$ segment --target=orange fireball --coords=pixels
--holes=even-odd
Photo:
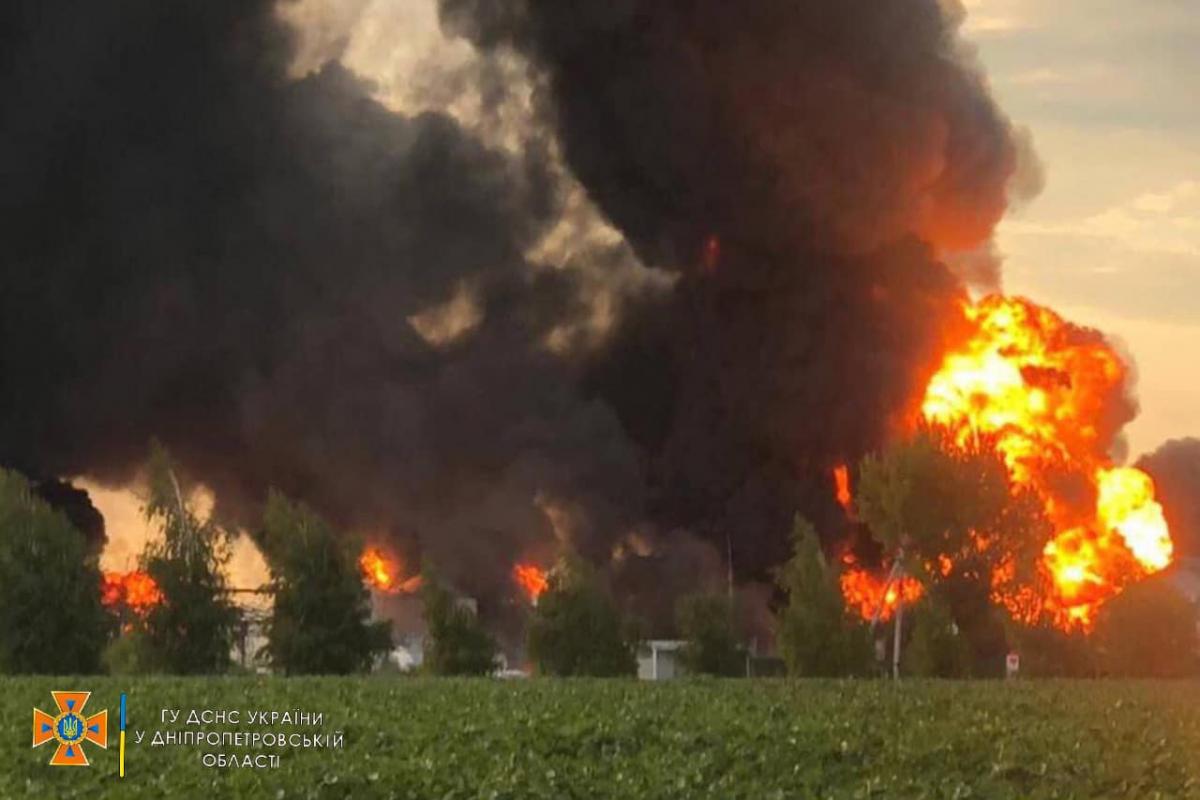
[[[548,588],[549,583],[547,573],[536,565],[519,563],[513,567],[513,576],[514,580],[531,602],[536,603],[541,594]]]
[[[854,610],[867,620],[888,621],[894,615],[898,603],[903,602],[907,607],[920,599],[924,593],[924,588],[920,582],[910,577],[906,577],[888,584],[887,577],[881,577],[863,569],[854,567],[845,570],[840,577],[841,590],[848,607]]]
[[[1063,627],[1092,625],[1097,608],[1131,582],[1168,566],[1174,553],[1169,532],[1150,477],[1136,468],[1114,466],[1108,453],[1121,423],[1128,367],[1099,333],[1068,323],[1052,311],[1023,298],[989,296],[962,309],[971,335],[947,355],[927,386],[920,410],[925,420],[948,428],[962,445],[978,432],[992,435],[1015,483],[1035,490],[1057,532],[1045,546],[1042,563],[1048,577],[1046,592],[1016,583],[1002,569],[993,581],[994,597],[1022,620],[1046,619]]]
[[[413,593],[421,589],[422,579],[420,575],[403,578],[400,560],[378,547],[371,546],[365,549],[359,559],[359,565],[364,579],[371,588],[382,593],[392,595]]]
[[[123,606],[139,616],[144,616],[154,607],[162,603],[163,597],[157,584],[149,574],[141,571],[132,571],[127,573],[113,572],[103,572],[101,588],[101,603],[108,608],[116,608]]]

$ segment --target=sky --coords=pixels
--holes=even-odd
[[[1195,0],[971,0],[963,33],[976,47],[1000,103],[1016,123],[1028,127],[1046,171],[1046,188],[1031,204],[1010,214],[998,229],[998,245],[1005,257],[1005,290],[1047,303],[1074,321],[1098,327],[1121,342],[1136,364],[1141,414],[1126,430],[1132,456],[1155,448],[1166,439],[1200,435],[1200,80],[1200,7]]]

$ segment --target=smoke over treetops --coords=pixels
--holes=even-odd
[[[1200,438],[1182,438],[1167,441],[1156,450],[1139,459],[1137,466],[1147,472],[1154,480],[1157,492],[1163,504],[1168,524],[1180,555],[1193,558],[1200,558]]]
[[[0,135],[0,211],[7,223],[0,272],[0,461],[41,477],[83,475],[118,484],[131,478],[155,436],[216,494],[221,513],[247,521],[271,484],[304,499],[342,524],[390,539],[412,556],[424,552],[483,595],[508,589],[510,564],[524,553],[552,554],[564,537],[591,557],[605,558],[633,532],[664,545],[689,533],[732,548],[739,574],[759,577],[784,554],[791,513],[834,519],[828,468],[881,443],[936,365],[965,285],[947,263],[983,261],[1013,186],[1037,185],[1022,168],[1023,141],[999,110],[956,33],[960,14],[933,0],[809,2],[441,0],[443,29],[471,41],[485,66],[516,58],[532,86],[532,117],[515,147],[498,147],[448,113],[404,114],[381,105],[366,82],[335,61],[296,78],[296,35],[267,0],[101,3],[17,0],[0,8],[0,88],[7,100]],[[571,227],[579,185],[624,241],[582,235],[567,257],[542,244]],[[504,95],[493,71],[478,70],[479,93]]]

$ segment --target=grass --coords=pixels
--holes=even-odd
[[[513,798],[755,798],[1200,798],[1200,683],[1080,682],[983,683],[786,681],[686,681],[658,685],[628,681],[472,681],[389,678],[341,679],[218,678],[192,679],[0,678],[4,738],[0,742],[0,798]],[[248,752],[240,747],[150,746],[154,729],[186,730],[183,720],[165,727],[158,722],[161,708],[207,709],[305,710],[324,713],[323,731],[344,730],[345,746],[339,750],[282,750],[278,769],[206,768],[200,763],[203,752]],[[110,708],[110,749],[87,748],[92,768],[49,768],[53,744],[30,750],[31,706],[52,710],[51,689],[94,691],[87,712]],[[130,730],[148,731],[141,745],[128,743],[125,780],[117,779],[116,711],[121,690],[129,694]],[[259,727],[207,725],[204,730],[271,730]]]

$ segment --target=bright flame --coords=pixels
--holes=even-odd
[[[972,336],[947,356],[928,384],[920,410],[927,421],[948,427],[962,445],[977,433],[992,434],[1015,482],[1036,491],[1058,533],[1045,546],[1043,561],[1054,589],[1049,597],[1032,598],[1030,587],[1018,586],[1002,570],[993,584],[995,598],[1027,622],[1044,616],[1062,627],[1091,625],[1097,608],[1129,583],[1169,565],[1173,550],[1168,529],[1150,477],[1135,468],[1114,466],[1106,452],[1117,432],[1112,407],[1121,400],[1128,368],[1098,333],[1070,324],[1050,310],[1025,299],[990,296],[963,308]],[[1065,476],[1087,489],[1083,494],[1096,497],[1094,506],[1068,496],[1062,490]]]
[[[920,599],[924,592],[922,584],[914,578],[906,577],[888,586],[887,577],[881,577],[861,568],[853,567],[841,572],[840,581],[843,596],[848,606],[858,612],[863,619],[874,620],[877,613],[880,621],[889,621],[895,612],[898,603],[902,598],[904,605],[910,605]]]
[[[848,467],[843,464],[835,467],[833,473],[835,485],[835,495],[838,502],[845,511],[850,512],[852,502],[852,495],[850,484]]]
[[[549,584],[547,573],[536,565],[519,563],[513,567],[513,576],[514,580],[526,595],[531,602],[535,603],[543,592],[547,589]]]
[[[132,571],[127,573],[113,572],[104,572],[102,577],[101,592],[101,603],[108,608],[117,608],[123,605],[138,616],[144,616],[154,607],[162,603],[163,597],[157,584],[149,574],[141,571]]]
[[[1173,553],[1173,545],[1161,506],[1154,499],[1154,484],[1147,474],[1135,468],[1120,467],[1112,469],[1099,469],[1096,474],[1098,489],[1097,512],[1099,520],[1106,528],[1115,529],[1122,535],[1125,544],[1141,564],[1151,570],[1162,570],[1170,564]]]
[[[365,549],[358,560],[364,579],[371,588],[382,593],[392,595],[413,593],[419,590],[423,584],[420,574],[404,578],[399,560],[377,547],[372,546]]]

